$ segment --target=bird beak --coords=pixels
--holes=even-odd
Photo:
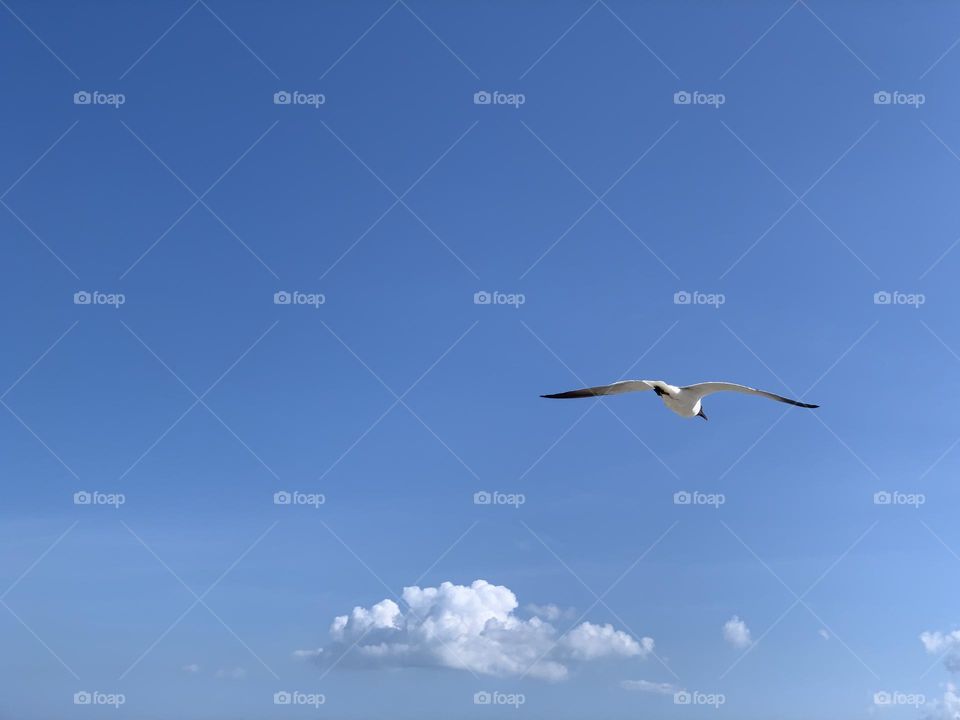
[[[701,417],[705,420],[708,420],[708,418],[705,413],[704,414],[702,407],[701,409],[697,416],[700,417]]]

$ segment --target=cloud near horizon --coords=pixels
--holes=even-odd
[[[519,605],[516,596],[509,588],[478,579],[468,586],[444,582],[438,587],[405,587],[402,594],[403,609],[392,599],[385,599],[368,608],[356,606],[349,615],[336,616],[330,627],[331,647],[313,651],[295,651],[296,656],[331,664],[343,655],[342,665],[361,668],[396,667],[441,667],[497,676],[529,676],[552,681],[565,680],[571,664],[609,658],[647,657],[653,650],[654,640],[648,637],[637,639],[610,626],[584,622],[562,634],[551,622],[536,616],[524,619],[515,614]]]
[[[623,680],[620,684],[622,688],[626,690],[665,695],[673,695],[680,691],[680,687],[671,683],[663,682],[653,682],[641,679],[642,680]]]

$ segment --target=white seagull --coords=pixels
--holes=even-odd
[[[700,417],[707,421],[707,416],[703,411],[701,402],[703,397],[719,392],[729,391],[756,395],[803,408],[818,408],[818,405],[804,403],[754,388],[737,384],[724,382],[704,382],[688,386],[678,387],[659,380],[625,380],[606,385],[540,396],[546,398],[561,399],[606,396],[638,391],[653,390],[670,410],[685,418]]]

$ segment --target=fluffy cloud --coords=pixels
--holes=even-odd
[[[735,615],[723,625],[723,636],[730,644],[737,648],[744,648],[750,645],[752,641],[750,631],[745,622]]]
[[[960,673],[960,630],[945,633],[938,631],[921,633],[920,640],[928,654],[944,656],[944,666],[951,673]]]
[[[539,605],[535,604],[529,604],[524,607],[531,614],[541,618],[550,622],[555,622],[562,619],[574,618],[576,614],[573,608],[561,608],[554,604]]]
[[[622,688],[627,690],[666,695],[673,695],[681,689],[670,683],[658,683],[640,679],[642,680],[625,680],[620,683]]]
[[[960,716],[960,694],[958,694],[958,688],[954,684],[949,683],[942,699],[936,700],[928,704],[927,712],[924,716],[925,720],[957,720]]]
[[[564,634],[548,621],[536,616],[524,619],[515,614],[518,604],[516,596],[509,588],[477,580],[468,586],[444,582],[438,587],[406,587],[402,592],[403,610],[393,599],[385,599],[368,608],[356,606],[350,614],[336,617],[329,628],[333,646],[320,652],[298,651],[300,657],[315,657],[321,662],[335,662],[345,653],[343,664],[359,667],[442,667],[498,676],[516,676],[526,674],[548,680],[562,680],[568,675],[570,663],[610,658],[645,657],[653,651],[654,641],[646,636],[639,640],[610,626],[583,622]]]
[[[943,633],[938,631],[921,633],[920,639],[928,653],[935,654],[940,654],[960,647],[960,630],[955,630],[949,633]]]

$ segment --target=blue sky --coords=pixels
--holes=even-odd
[[[3,718],[558,717],[949,718],[960,710],[951,670],[960,667],[956,502],[960,336],[956,325],[960,174],[959,11],[953,4],[781,2],[763,4],[576,2],[73,3],[4,1],[0,13],[4,98],[0,230],[3,240],[0,441],[0,609]],[[708,398],[709,423],[672,416],[651,394],[558,403],[537,396],[626,376],[672,381],[732,380],[821,404],[814,413],[736,395]],[[524,502],[476,504],[479,491]],[[276,492],[298,492],[294,504],[275,504]]]

